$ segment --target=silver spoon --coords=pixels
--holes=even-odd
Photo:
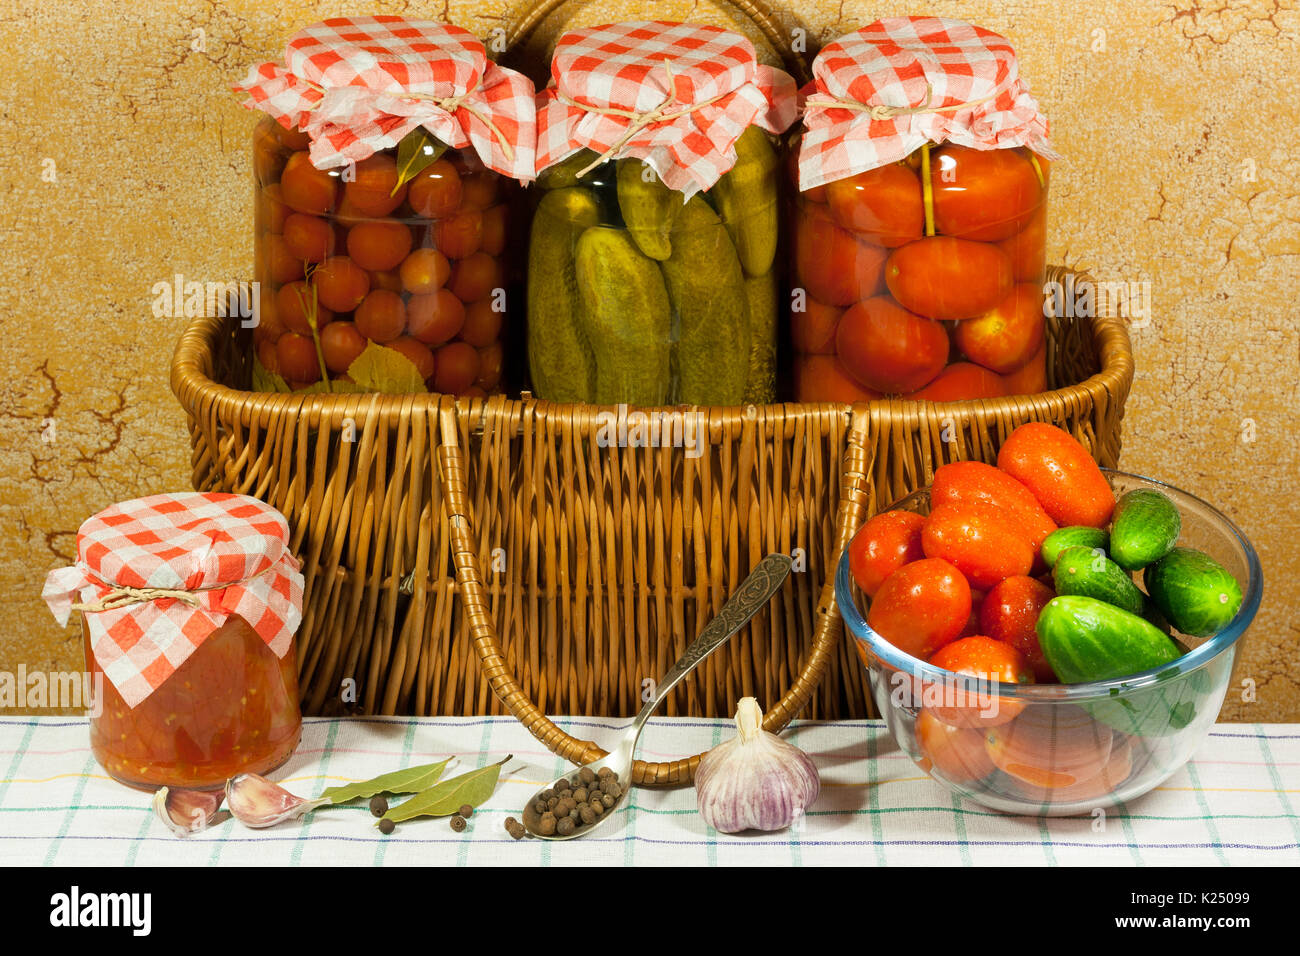
[[[585,766],[595,772],[607,767],[616,774],[621,793],[615,800],[592,824],[580,826],[567,836],[558,834],[544,835],[540,832],[541,816],[534,807],[541,794],[572,775],[573,771],[563,774],[531,797],[524,809],[522,823],[533,836],[543,839],[560,841],[587,835],[611,818],[632,789],[631,774],[636,745],[646,721],[672,689],[710,654],[728,640],[771,600],[790,573],[792,562],[788,555],[771,553],[759,563],[680,658],[655,686],[654,695],[644,705],[617,745],[604,757]]]

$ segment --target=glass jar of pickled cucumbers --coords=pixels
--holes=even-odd
[[[776,322],[778,306],[779,153],[771,136],[753,125],[736,142],[738,161],[712,188],[689,198],[663,184],[650,166],[635,157],[606,161],[586,148],[540,173],[528,251],[528,363],[533,390],[539,398],[556,401],[653,406],[676,404],[732,406],[773,401],[776,372]]]
[[[256,249],[254,274],[261,288],[258,324],[254,330],[257,364],[255,383],[263,388],[331,390],[428,391],[457,395],[487,395],[501,386],[507,314],[509,194],[514,181],[486,168],[473,149],[450,150],[426,134],[417,148],[390,147],[350,166],[318,170],[309,159],[307,135],[264,117],[254,131]]]

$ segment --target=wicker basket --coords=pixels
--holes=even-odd
[[[1048,376],[1056,390],[1035,396],[940,405],[902,401],[707,409],[703,453],[689,458],[681,449],[604,446],[598,440],[614,410],[502,397],[458,401],[434,395],[294,395],[250,392],[250,332],[222,318],[199,318],[184,332],[175,354],[171,385],[190,419],[194,487],[253,494],[284,512],[307,581],[298,645],[304,707],[311,713],[337,713],[341,700],[366,713],[513,714],[553,751],[572,761],[594,760],[600,748],[566,733],[544,714],[629,715],[639,708],[644,682],[660,676],[759,559],[773,551],[795,554],[797,570],[770,606],[672,693],[662,708],[667,715],[728,715],[739,696],[757,696],[774,731],[798,714],[826,718],[865,716],[870,705],[857,655],[842,642],[830,587],[831,570],[844,544],[869,513],[930,480],[935,468],[948,461],[992,458],[1011,430],[1027,420],[1050,421],[1071,430],[1104,465],[1117,464],[1121,419],[1133,372],[1128,335],[1119,320],[1052,316],[1048,324]],[[689,782],[698,758],[635,767],[638,783]],[[750,0],[736,5],[777,37],[772,17]],[[541,19],[521,20],[521,38]],[[538,9],[543,16],[561,2],[549,0]]]

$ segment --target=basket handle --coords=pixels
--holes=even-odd
[[[595,742],[577,739],[556,726],[524,693],[504,656],[494,620],[488,607],[474,539],[472,505],[467,489],[466,470],[459,442],[458,414],[452,402],[444,401],[439,409],[441,441],[438,450],[439,471],[450,528],[452,557],[462,603],[470,629],[470,639],[490,687],[511,713],[549,750],[575,765],[589,764],[607,755]],[[865,446],[868,405],[853,406],[836,520],[833,559],[817,605],[812,649],[802,671],[778,703],[767,710],[763,727],[774,734],[786,726],[810,699],[835,654],[842,622],[834,600],[833,570],[843,549],[863,518],[870,496],[869,468]],[[634,761],[632,781],[639,785],[690,785],[702,754],[669,762]]]
[[[795,76],[801,87],[813,77],[805,56],[794,51],[785,34],[780,22],[764,0],[726,0],[727,4],[750,20],[764,36],[773,52],[780,56],[788,71]],[[507,32],[506,42],[510,48],[516,49],[527,43],[540,25],[569,0],[530,0]]]

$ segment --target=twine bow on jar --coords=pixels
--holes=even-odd
[[[867,113],[873,121],[883,121],[899,116],[958,112],[976,107],[993,100],[1004,90],[1006,83],[1001,84],[989,95],[976,99],[945,106],[929,106],[934,94],[931,82],[926,81],[926,92],[923,101],[918,106],[896,106],[884,104],[867,104],[859,101],[827,94],[810,97],[806,104],[806,109],[841,109]]]
[[[175,599],[195,609],[202,606],[201,594],[207,592],[222,591],[232,587],[242,587],[272,571],[275,566],[269,565],[261,571],[239,581],[192,589],[140,588],[113,585],[100,581],[94,582],[110,589],[95,602],[71,603],[70,610],[86,613],[96,613],[163,599]]]
[[[642,112],[614,107],[600,107],[580,102],[562,94],[557,95],[558,100],[568,106],[594,114],[627,118],[632,121],[624,134],[576,175],[579,179],[615,156],[641,131],[657,123],[670,122],[699,110],[732,95],[735,91],[727,91],[700,102],[683,106],[673,112],[670,108],[678,103],[674,73],[670,59],[664,59],[663,64],[667,77],[668,92],[662,101],[650,110]]]

